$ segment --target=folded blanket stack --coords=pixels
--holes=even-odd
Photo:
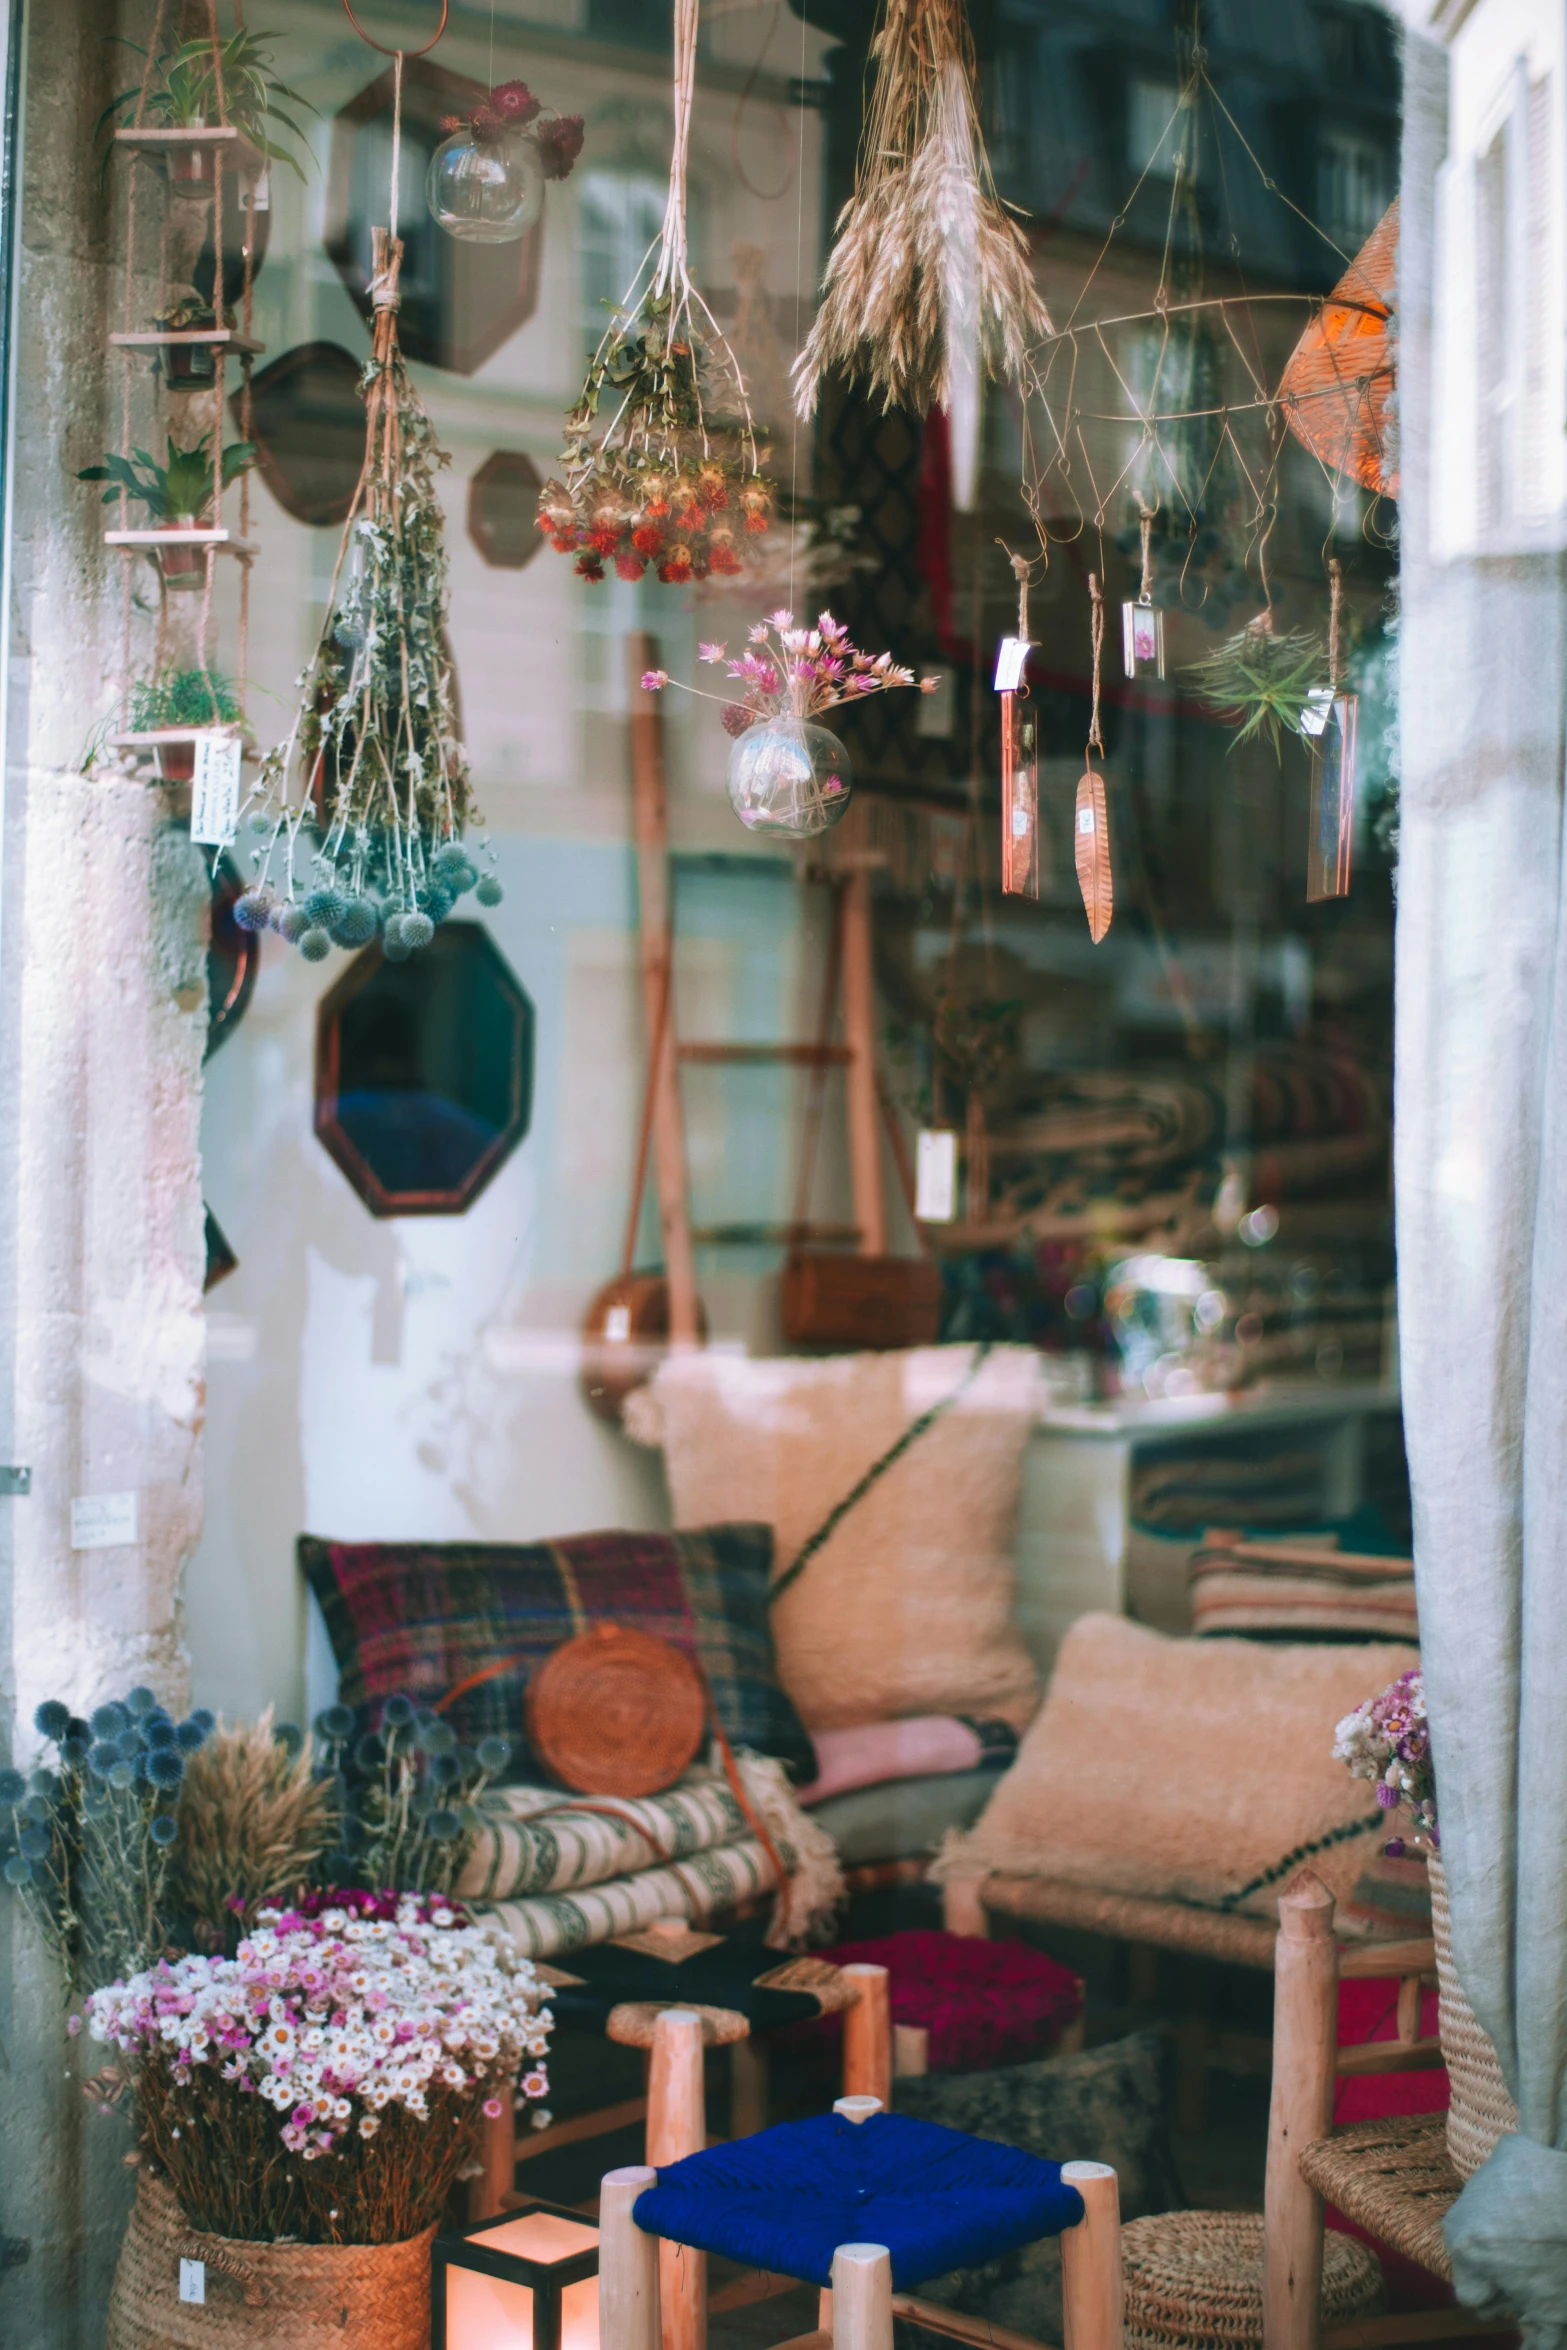
[[[1202,1635],[1239,1634],[1294,1640],[1330,1638],[1419,1641],[1412,1560],[1340,1550],[1334,1537],[1272,1542],[1211,1535],[1192,1557],[1189,1568],[1193,1632]]]
[[[644,1798],[581,1797],[531,1785],[493,1789],[481,1805],[481,1824],[456,1892],[494,1917],[526,1956],[541,1960],[634,1932],[663,1917],[701,1921],[776,1888],[772,1862],[721,1772],[700,1767],[662,1794]],[[767,1942],[782,1949],[826,1937],[844,1888],[832,1840],[798,1807],[780,1763],[742,1752],[736,1762],[746,1794],[790,1873],[776,1900]]]

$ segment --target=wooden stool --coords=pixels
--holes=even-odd
[[[736,2182],[728,2148],[687,2161],[664,2182],[655,2168],[642,2166],[610,2172],[602,2182],[600,2209],[600,2338],[606,2350],[705,2350],[705,2252],[719,2251],[753,2265],[762,2260],[778,2274],[800,2243],[800,2219],[783,2184],[775,2205],[745,2204],[740,2225],[726,2224],[720,2201]],[[1033,2213],[1018,2215],[1008,2243],[1005,2224],[991,2226],[990,2256],[1061,2227],[1066,2350],[1121,2350],[1122,2274],[1116,2173],[1105,2164],[1062,2165],[1059,2183],[1076,2191],[1081,2217],[1062,2226],[1064,2204],[1046,2166],[984,2141],[884,2114],[873,2098],[845,2098],[834,2109],[839,2122],[901,2134],[869,2146],[869,2181],[855,2192],[872,2225],[917,2191],[921,2159],[939,2159],[946,2194],[931,2207],[951,2222],[949,2142],[974,2148],[981,2167],[992,2161],[1002,2178],[1001,2190]],[[961,2248],[938,2232],[929,2246],[893,2248],[873,2241],[837,2244],[827,2261],[819,2249],[812,2280],[823,2286],[820,2329],[791,2343],[787,2350],[892,2350],[894,2316],[939,2321],[941,2331],[981,2344],[992,2339],[992,2329],[894,2290],[894,2258],[912,2282],[953,2265]],[[781,2169],[820,2146],[825,2160],[842,2149],[820,2122],[781,2125],[738,2148],[751,2189],[765,2182],[756,2172],[776,2140]],[[656,2234],[658,2205],[672,2195],[704,2242],[701,2250]],[[672,2308],[661,2286],[674,2254],[683,2281]],[[714,2167],[714,2210],[709,2224],[701,2214],[707,2166]],[[881,2155],[896,2165],[881,2181],[891,2199],[876,2203],[876,2168]],[[923,2250],[932,2265],[909,2277],[909,2264]],[[988,2194],[987,2182],[975,2181],[976,2200]],[[639,2219],[646,2198],[655,2209]]]

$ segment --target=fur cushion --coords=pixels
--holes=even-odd
[[[1346,1714],[1418,1661],[1418,1651],[1396,1645],[1275,1645],[1239,1639],[1175,1639],[1109,1614],[1079,1617],[1062,1641],[1046,1700],[974,1831],[948,1841],[940,1869],[1029,1875],[1093,1888],[1276,1918],[1278,1894],[1298,1863],[1307,1859],[1340,1901],[1350,1896],[1385,1827],[1368,1787],[1332,1757],[1336,1726]]]
[[[1117,2170],[1123,2221],[1184,2205],[1169,2136],[1163,2094],[1163,2051],[1158,2035],[1149,2030],[1089,2051],[976,2073],[900,2078],[893,2083],[896,2109],[1056,2161],[1098,2160]],[[1060,2242],[1049,2238],[976,2268],[961,2270],[919,2288],[922,2297],[1049,2342],[1062,2341]]]
[[[779,1675],[810,1728],[832,1729],[919,1713],[993,1714],[1021,1728],[1038,1703],[1036,1670],[1011,1620],[1014,1586],[1012,1547],[1024,1449],[1040,1398],[1038,1360],[1028,1348],[997,1347],[955,1401],[845,1514],[772,1611]],[[708,1352],[671,1356],[627,1411],[630,1433],[663,1445],[677,1526],[735,1517],[764,1520],[775,1530],[774,1575],[779,1576],[868,1471],[922,1413],[961,1386],[973,1364],[972,1348],[949,1347],[813,1359],[748,1359]]]

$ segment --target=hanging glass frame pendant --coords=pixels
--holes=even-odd
[[[1350,889],[1356,800],[1358,695],[1321,688],[1309,695],[1300,723],[1311,757],[1311,772],[1306,895],[1308,903],[1346,896]]]
[[[1121,608],[1123,633],[1123,663],[1125,675],[1130,679],[1145,678],[1164,679],[1166,672],[1164,613],[1147,596],[1123,601]]]
[[[1001,705],[1002,887],[1005,894],[1037,900],[1040,892],[1038,767],[1038,726],[1029,701],[1026,671],[1030,643],[1023,637],[1003,638],[998,655],[995,682]]]

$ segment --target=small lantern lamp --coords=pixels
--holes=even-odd
[[[432,2275],[432,2350],[599,2350],[598,2286],[599,2232],[595,2225],[566,2208],[535,2200],[511,2212],[456,2230],[443,2231],[434,2242]]]

